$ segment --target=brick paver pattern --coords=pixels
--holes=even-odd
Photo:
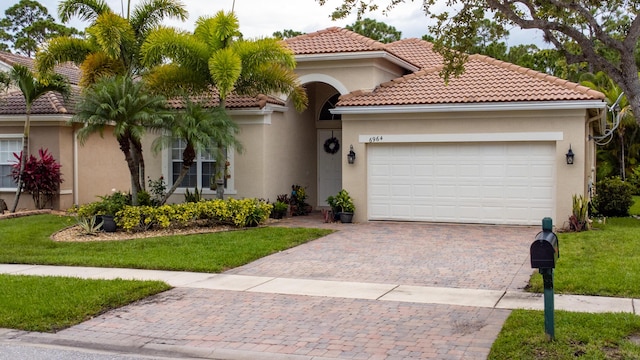
[[[59,333],[64,336],[109,341],[178,345],[212,349],[239,350],[267,354],[289,354],[341,359],[485,359],[509,311],[497,309],[414,303],[181,288],[177,288],[143,301],[108,313]],[[233,274],[449,287],[503,290],[524,286],[532,271],[528,265],[528,248],[538,229],[533,227],[515,227],[378,222],[352,225],[325,225],[342,229],[324,238],[268,257],[228,272]]]

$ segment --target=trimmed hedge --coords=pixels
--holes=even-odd
[[[184,227],[197,220],[207,220],[216,224],[230,225],[235,227],[256,226],[264,222],[268,219],[273,207],[272,205],[257,199],[232,199],[224,200],[217,199],[213,200],[203,200],[196,203],[168,204],[157,207],[149,206],[133,206],[127,205],[115,214],[115,220],[117,225],[126,231],[141,231],[156,228]],[[91,212],[97,207],[92,203],[81,206],[78,210],[78,214],[85,216],[96,215]]]

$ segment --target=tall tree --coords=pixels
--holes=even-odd
[[[165,122],[161,125],[166,131],[154,141],[153,147],[156,152],[165,147],[171,147],[176,140],[181,140],[185,145],[182,155],[182,165],[178,176],[161,201],[163,205],[180,185],[194,163],[198,152],[213,151],[212,155],[219,164],[225,159],[223,149],[232,147],[239,151],[243,148],[235,136],[239,132],[239,128],[222,107],[208,108],[200,103],[194,101],[188,96],[183,96],[184,110],[178,112],[170,121]]]
[[[48,92],[52,91],[60,93],[66,98],[70,93],[70,87],[66,80],[62,75],[49,73],[42,74],[37,78],[27,67],[17,64],[12,67],[9,73],[12,82],[21,92],[25,100],[26,108],[26,117],[23,134],[23,148],[20,157],[20,167],[17,188],[14,202],[11,211],[15,212],[21,195],[23,184],[22,179],[27,159],[29,158],[29,147],[30,125],[31,110],[33,105],[36,100]]]
[[[49,14],[47,8],[35,0],[20,0],[18,3],[6,9],[4,13],[5,16],[0,20],[0,41],[3,42],[1,50],[10,51],[12,50],[28,57],[34,56],[38,47],[42,45],[48,39],[59,36],[70,36],[81,34],[77,29],[56,23],[54,18]]]
[[[160,128],[163,122],[170,121],[173,115],[165,109],[166,100],[163,96],[149,94],[142,82],[133,80],[130,76],[122,75],[111,77],[103,77],[96,83],[86,88],[79,100],[73,121],[81,122],[86,125],[78,131],[78,137],[83,145],[91,133],[98,132],[102,136],[106,127],[113,125],[113,133],[125,158],[130,172],[131,180],[132,203],[137,205],[137,194],[141,189],[139,183],[139,163],[137,147],[147,128]]]
[[[38,67],[41,71],[52,69],[57,64],[69,61],[76,63],[82,71],[81,86],[88,86],[97,82],[100,78],[117,75],[136,76],[144,72],[140,62],[139,48],[151,30],[158,26],[166,18],[177,18],[184,21],[187,17],[187,13],[182,3],[177,0],[142,0],[131,12],[128,5],[126,15],[119,15],[110,8],[104,0],[63,0],[58,7],[60,19],[65,22],[74,16],[93,23],[86,30],[87,36],[82,39],[64,36],[51,39],[44,50],[38,52],[36,58]],[[131,138],[138,163],[133,171],[141,176],[134,184],[137,190],[144,189],[145,169],[141,143],[135,138]]]
[[[356,20],[353,24],[345,26],[345,28],[372,39],[384,43],[390,43],[401,39],[401,31],[399,31],[394,27],[382,22],[379,22],[373,19],[366,18],[363,20]]]
[[[304,33],[299,31],[295,31],[291,29],[284,29],[286,30],[273,32],[272,36],[275,38],[284,40],[285,39],[291,38],[304,34]]]
[[[640,33],[640,18],[637,17],[640,0],[591,1],[587,0],[551,0],[547,1],[527,0],[450,0],[445,11],[437,13],[439,0],[422,0],[422,6],[428,16],[435,20],[435,24],[431,28],[437,39],[435,49],[445,57],[446,64],[443,73],[445,79],[462,73],[469,49],[474,45],[474,39],[481,24],[486,17],[492,17],[496,23],[504,28],[516,26],[522,29],[536,29],[544,32],[545,40],[554,46],[566,60],[568,64],[585,63],[590,67],[590,72],[602,71],[615,81],[625,93],[636,118],[640,123],[640,78],[638,72],[637,52]],[[332,18],[342,18],[354,11],[361,15],[367,11],[376,10],[378,6],[376,0],[344,0],[332,14]],[[388,0],[385,11],[389,11],[405,0]],[[323,6],[327,0],[315,0]]]

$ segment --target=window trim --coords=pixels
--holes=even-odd
[[[172,167],[173,160],[171,156],[171,152],[172,148],[164,147],[162,151],[162,175],[166,181],[167,187],[171,187],[173,184],[173,165]],[[231,177],[227,180],[227,185],[225,188],[225,195],[236,195],[237,191],[235,188],[235,161],[234,163],[235,153],[234,149],[230,148],[227,151],[227,159],[230,163],[228,170]],[[215,195],[217,191],[209,189],[209,185],[205,187],[202,187],[202,194],[207,195]],[[185,194],[187,189],[192,190],[191,188],[179,187],[175,190],[174,194]],[[199,167],[200,160],[198,155],[196,161]],[[201,181],[200,176],[197,181]]]
[[[0,134],[0,140],[7,140],[22,139],[23,135],[24,134]],[[0,192],[15,192],[17,189],[17,187],[8,188],[6,187],[0,187]]]

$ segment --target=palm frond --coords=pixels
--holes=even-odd
[[[83,21],[94,21],[101,15],[107,12],[111,12],[111,10],[104,0],[63,0],[58,5],[58,14],[62,22],[65,23],[69,21],[71,17],[76,16]]]
[[[112,13],[105,13],[98,17],[91,27],[87,28],[86,32],[92,36],[103,52],[113,59],[121,58],[125,49],[129,49],[129,53],[136,53],[132,49],[137,46],[135,34],[130,24],[127,20],[116,14]]]
[[[208,79],[186,67],[181,67],[174,64],[167,64],[155,68],[149,73],[144,75],[144,81],[152,92],[157,94],[161,94],[167,97],[173,97],[185,92],[192,94],[200,93],[207,90],[209,83]]]
[[[176,18],[182,21],[187,20],[188,14],[183,3],[175,0],[144,0],[137,5],[130,19],[130,22],[137,36],[142,37],[151,29],[161,24],[162,20],[166,18]]]
[[[80,66],[82,74],[80,82],[80,86],[87,86],[95,83],[100,79],[104,77],[110,77],[116,75],[123,75],[126,71],[124,64],[118,59],[113,59],[102,52],[94,52],[85,57],[85,61]]]
[[[165,63],[168,59],[182,66],[190,68],[204,75],[208,73],[208,69],[207,62],[210,56],[210,51],[205,44],[197,39],[191,34],[171,28],[162,27],[150,32],[141,48],[141,53],[142,63],[147,66],[153,66]]]
[[[234,90],[235,85],[242,72],[242,59],[230,48],[225,48],[214,53],[209,62],[209,70],[214,83],[220,92],[221,99],[223,99]]]
[[[84,61],[87,55],[96,50],[96,49],[88,40],[69,37],[57,37],[50,40],[45,48],[38,51],[36,55],[36,67],[38,72],[45,72],[52,71],[56,65],[66,62],[72,62],[78,65]]]

